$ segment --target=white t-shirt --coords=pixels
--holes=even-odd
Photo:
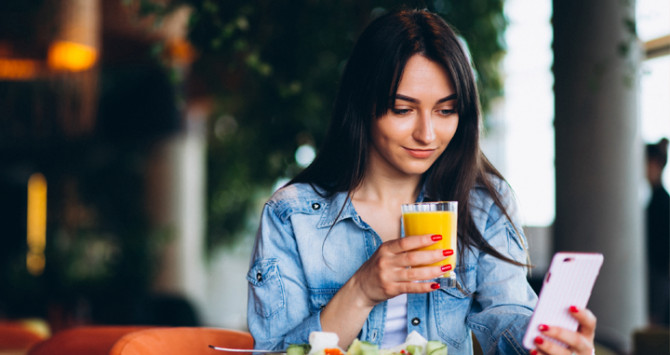
[[[387,307],[387,311],[385,324],[384,335],[382,340],[381,349],[387,349],[403,343],[405,342],[407,335],[407,294],[402,294],[388,300]]]

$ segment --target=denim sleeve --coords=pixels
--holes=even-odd
[[[313,331],[321,331],[320,311],[310,312],[308,306],[308,292],[300,257],[290,221],[287,217],[280,216],[271,205],[265,204],[251,259],[251,266],[247,275],[248,287],[247,321],[249,330],[255,341],[255,348],[282,350],[287,348],[289,344],[308,343],[308,336]]]
[[[528,350],[524,349],[522,345],[522,339],[536,303],[537,296],[528,283],[526,277],[527,269],[504,261],[485,253],[480,253],[478,257],[477,288],[472,309],[467,321],[481,345],[484,354],[527,354]],[[525,237],[522,232],[520,223],[512,224],[494,203],[487,212],[486,224],[482,232],[484,237],[493,247],[504,255],[522,263],[526,263]],[[516,209],[513,204],[509,210],[512,214]],[[517,219],[512,215],[512,220]]]

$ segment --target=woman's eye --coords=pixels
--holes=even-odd
[[[410,112],[410,109],[394,108],[391,109],[391,110],[394,114],[398,115],[402,115],[406,114]]]
[[[438,111],[440,115],[447,116],[457,113],[456,112],[454,109],[442,109]]]

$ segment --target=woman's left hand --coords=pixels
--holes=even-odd
[[[571,305],[569,309],[570,314],[578,321],[579,325],[577,331],[572,331],[559,327],[554,327],[549,325],[541,324],[539,329],[543,335],[553,338],[567,345],[567,349],[559,344],[546,340],[538,336],[535,340],[536,349],[531,350],[531,355],[542,354],[558,354],[569,355],[573,354],[590,355],[594,354],[594,338],[597,318],[587,309],[579,309]]]

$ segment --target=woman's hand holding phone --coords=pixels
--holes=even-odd
[[[573,253],[559,252],[554,255],[549,269],[545,277],[536,308],[531,319],[523,341],[524,346],[531,350],[531,354],[579,354],[588,355],[593,353],[596,318],[586,307],[601,266],[603,262],[603,255],[596,253]]]
[[[549,326],[545,324],[538,325],[538,331],[544,335],[566,345],[569,350],[572,350],[572,354],[576,354],[589,355],[594,354],[594,341],[596,322],[596,318],[590,310],[586,309],[580,309],[572,305],[569,309],[570,314],[576,319],[579,325],[576,332],[557,326]],[[551,341],[546,341],[541,337],[537,336],[534,340],[536,348],[530,351],[531,355],[544,354],[561,354],[565,353],[566,348],[563,346]]]

